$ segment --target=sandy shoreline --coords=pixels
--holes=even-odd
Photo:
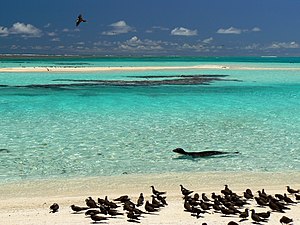
[[[148,66],[140,67],[136,66],[132,67],[125,67],[121,66],[115,67],[24,67],[0,68],[0,73],[15,72],[72,72],[98,72],[119,71],[137,71],[160,70],[191,70],[195,69],[202,70],[206,69],[227,70],[300,70],[300,68],[298,67],[249,67],[243,66],[221,65],[198,65],[194,66]]]
[[[84,201],[89,195],[95,199],[99,197],[103,198],[107,196],[111,199],[127,194],[135,202],[141,192],[144,192],[145,199],[150,200],[151,190],[150,186],[154,185],[158,190],[167,191],[167,201],[169,204],[154,215],[147,215],[141,219],[141,224],[200,224],[204,222],[208,224],[226,224],[230,221],[239,221],[238,216],[226,217],[221,217],[219,213],[205,214],[203,218],[197,219],[184,211],[182,199],[179,184],[182,184],[189,189],[193,190],[198,193],[206,193],[209,198],[213,191],[220,195],[220,190],[224,189],[224,184],[228,184],[231,189],[241,195],[246,188],[250,188],[254,192],[264,188],[268,194],[282,193],[287,193],[285,185],[289,185],[296,189],[300,189],[300,173],[213,173],[179,174],[176,173],[172,174],[150,175],[127,175],[111,177],[101,177],[60,180],[46,181],[48,180],[36,181],[15,182],[0,185],[1,198],[0,201],[0,212],[1,224],[91,224],[91,218],[86,218],[84,214],[72,214],[70,207],[71,204],[86,206]],[[300,204],[295,206],[291,206],[291,210],[287,211],[284,215],[294,219],[294,224],[300,224]],[[126,215],[117,218],[109,219],[106,224],[128,224]],[[282,213],[272,213],[268,224],[279,224]],[[54,214],[49,213],[49,206],[56,201],[60,206],[59,212]],[[252,205],[248,208],[254,208],[258,212],[270,210],[269,208],[259,208],[252,200]],[[252,224],[253,220],[249,219],[241,224]],[[139,208],[144,210],[143,206]]]

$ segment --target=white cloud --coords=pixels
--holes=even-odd
[[[8,36],[9,35],[9,31],[8,28],[0,26],[0,36]]]
[[[212,42],[213,40],[213,38],[211,37],[206,39],[205,39],[202,41],[203,43],[208,44]]]
[[[262,30],[258,27],[254,27],[254,29],[253,27],[251,31],[254,32],[260,32]]]
[[[134,28],[128,25],[127,25],[125,21],[121,20],[122,21],[119,21],[115,23],[108,25],[113,28],[111,30],[102,32],[103,35],[116,35],[128,33],[135,30]]]
[[[217,33],[222,34],[241,34],[242,32],[242,30],[237,28],[231,27],[226,29],[220,28],[217,32]]]
[[[288,49],[292,49],[299,48],[299,44],[294,41],[290,42],[277,42],[272,44],[267,48],[275,49],[284,48]]]
[[[18,22],[14,24],[13,25],[10,29],[9,27],[9,33],[12,34],[19,34],[23,36],[24,37],[41,37],[42,35],[42,31],[34,26],[30,24],[26,24]]]
[[[160,41],[153,41],[148,39],[142,40],[140,40],[137,36],[133,36],[132,38],[122,43],[119,43],[119,47],[117,47],[121,50],[129,50],[134,52],[141,51],[150,51],[161,50],[164,48],[161,46],[162,42]]]
[[[47,32],[48,36],[52,37],[58,35],[54,32],[48,32],[48,34]]]
[[[55,42],[59,42],[60,40],[60,38],[56,38],[58,37],[51,39],[51,41]]]
[[[44,25],[44,28],[49,28],[51,25],[51,23],[47,23],[49,24]]]
[[[34,26],[30,24],[26,24],[18,22],[16,23],[14,23],[11,28],[8,28],[0,26],[0,36],[7,36],[12,34],[16,35],[20,35],[23,37],[41,37],[42,35],[42,31]]]
[[[232,26],[226,29],[222,28],[218,29],[217,33],[222,34],[239,34],[244,33],[255,32],[259,32],[262,30],[258,27],[255,27],[251,29],[243,29],[243,30],[238,28],[232,27]]]
[[[171,31],[171,35],[187,36],[196,36],[197,34],[197,30],[190,30],[186,28],[182,27],[179,28],[177,27],[175,28]]]

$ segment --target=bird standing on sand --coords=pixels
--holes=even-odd
[[[194,192],[190,190],[189,190],[184,187],[182,187],[184,186],[180,184],[182,194],[185,196],[187,196],[191,194],[192,193]]]
[[[139,220],[139,216],[141,216],[133,213],[135,212],[131,211],[128,211],[127,215],[127,219],[128,218],[132,220]]]
[[[283,200],[287,203],[290,204],[297,204],[297,202],[295,202],[290,198],[286,195],[286,194],[285,192]]]
[[[208,197],[204,194],[206,193],[202,193],[202,200],[206,202],[210,201],[210,199],[208,199]]]
[[[260,222],[266,222],[266,220],[260,217],[256,214],[254,209],[252,209],[251,212],[252,212],[251,215],[251,219],[254,221],[259,223]]]
[[[88,197],[85,201],[87,206],[90,208],[98,208],[98,206],[96,202],[95,203],[95,199],[94,201],[91,197]]]
[[[50,207],[50,213],[53,213],[58,212],[59,206],[57,203],[53,203]]]
[[[131,199],[127,196],[129,195],[123,195],[115,199],[112,200],[117,201],[119,201],[123,203]]]
[[[300,190],[299,189],[297,190],[290,188],[290,186],[285,186],[287,187],[287,191],[291,194],[300,193]]]
[[[266,212],[256,213],[259,217],[264,218],[266,219],[270,217],[271,212],[269,211]]]
[[[77,206],[73,204],[73,205],[70,206],[71,208],[74,212],[78,212],[89,209],[89,207],[83,207]]]
[[[99,216],[95,214],[93,214],[92,213],[91,218],[94,222],[98,222],[104,220],[108,220],[108,218],[107,217]]]
[[[159,210],[157,209],[156,209],[152,206],[153,205],[148,202],[150,201],[146,201],[145,206],[145,210],[148,212],[156,212]]]
[[[86,22],[86,20],[84,20],[81,14],[77,17],[76,24],[76,26],[80,26],[78,25],[82,22]]]
[[[289,218],[285,216],[282,216],[281,220],[280,218],[280,223],[283,224],[289,224],[294,221],[292,220],[294,219]]]
[[[240,213],[239,217],[243,219],[246,219],[249,215],[249,209],[247,208],[246,207],[245,211]]]
[[[153,185],[151,186],[152,190],[152,193],[157,196],[158,195],[162,195],[166,194],[166,192],[162,192],[157,190],[156,191]]]
[[[222,191],[221,189],[221,193],[225,195],[231,195],[233,193],[232,190],[231,191],[228,187],[228,185],[224,185],[225,187]]]
[[[142,206],[144,202],[144,198],[143,193],[140,193],[140,195],[137,201],[137,206],[136,204],[137,207]]]

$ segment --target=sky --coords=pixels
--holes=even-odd
[[[39,54],[121,56],[261,56],[300,56],[300,0],[50,0],[1,0],[0,15],[0,54]],[[80,13],[87,22],[76,27],[75,22]]]

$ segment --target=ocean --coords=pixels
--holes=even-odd
[[[0,73],[0,182],[47,179],[124,175],[129,174],[151,174],[197,172],[300,172],[300,58],[254,57],[161,57],[128,58],[66,57],[9,57],[0,59],[0,68],[13,67],[78,67],[173,66],[222,65],[233,69],[190,69],[92,72],[51,72]],[[213,150],[240,153],[204,158],[182,158],[171,150],[179,147],[191,151],[204,151]],[[202,83],[195,82],[205,78],[211,78]]]

